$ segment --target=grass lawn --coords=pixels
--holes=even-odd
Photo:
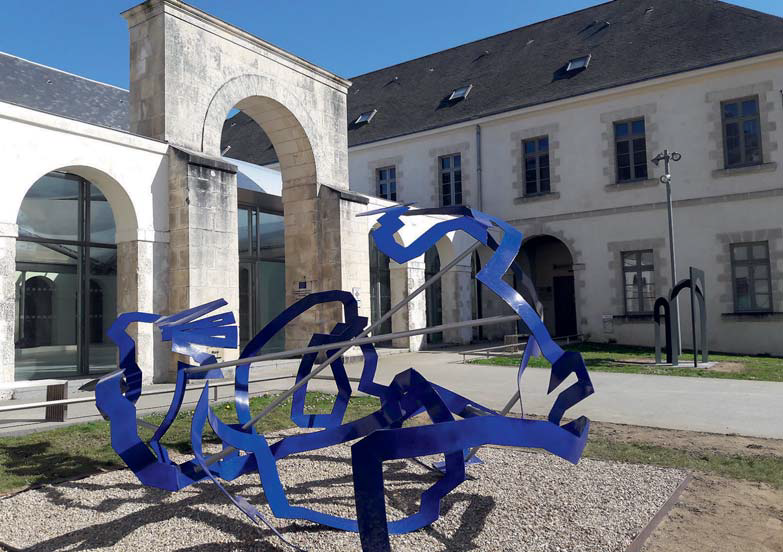
[[[14,491],[34,485],[95,473],[101,470],[124,467],[123,463],[110,446],[108,421],[91,422],[17,437],[0,437],[0,494]],[[162,441],[169,450],[190,454],[190,422],[193,412],[182,410]],[[292,403],[288,400],[262,420],[256,427],[263,433],[294,427],[289,417]],[[377,410],[380,402],[373,397],[352,397],[346,416],[346,421],[357,419]],[[320,393],[309,393],[305,412],[328,412],[334,399],[331,395]],[[223,420],[229,423],[237,423],[233,402],[218,405],[217,412]],[[252,397],[250,403],[252,412],[257,413],[272,401],[272,396]],[[157,426],[163,419],[162,413],[142,417],[147,421]],[[205,431],[205,442],[220,443],[207,424]],[[140,434],[143,439],[151,437],[153,431],[141,429]]]
[[[616,442],[605,436],[591,434],[583,456],[589,458],[636,464],[644,464],[676,468],[706,473],[732,479],[737,479],[766,483],[783,490],[783,458],[774,455],[730,454],[715,451],[689,450],[681,448],[667,447],[641,442]]]
[[[679,376],[774,381],[783,382],[783,359],[775,357],[710,354],[709,360],[719,364],[709,369],[630,364],[623,362],[633,361],[642,362],[654,360],[654,350],[650,348],[591,343],[584,343],[577,345],[564,347],[568,350],[579,351],[582,355],[588,368],[595,371]],[[476,359],[469,362],[481,364],[518,366],[520,355]],[[549,364],[542,358],[532,358],[529,366],[548,368]],[[692,359],[692,354],[684,353],[680,359],[686,362]]]

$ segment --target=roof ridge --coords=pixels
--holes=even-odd
[[[47,69],[83,80],[129,93],[129,90],[107,83],[102,82],[54,67],[37,62],[6,52],[0,51],[0,55],[3,55],[12,58]]]
[[[577,10],[534,22],[498,33],[490,35],[464,43],[413,58],[350,77],[347,80],[351,80],[369,75],[390,69],[416,61],[441,54],[448,51],[470,46],[479,42],[533,27],[559,19],[607,5],[622,0],[605,0],[605,1]]]
[[[772,17],[778,19],[783,20],[783,17],[774,14],[751,8],[746,7],[723,0],[711,0],[712,2],[725,5],[726,6],[738,10],[767,17]]]

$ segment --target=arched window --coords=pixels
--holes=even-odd
[[[16,249],[17,291],[16,376],[19,380],[94,373],[112,369],[115,365],[116,348],[105,341],[105,321],[113,320],[116,313],[116,268],[117,262],[114,218],[107,200],[95,185],[78,176],[61,172],[51,172],[37,181],[24,198],[17,218],[18,234]]]

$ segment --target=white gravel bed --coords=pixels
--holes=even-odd
[[[575,466],[551,455],[511,449],[486,448],[479,454],[486,464],[469,466],[469,478],[442,501],[441,517],[431,526],[407,535],[392,536],[393,551],[489,551],[604,552],[623,551],[674,491],[685,476],[683,471],[585,459]],[[167,551],[205,551],[216,550],[291,551],[266,528],[257,528],[221,494],[215,485],[207,481],[175,493],[142,487],[128,469],[28,491],[0,500],[0,542],[28,551],[90,550]],[[287,458],[279,463],[282,478],[292,504],[310,506],[332,514],[355,517],[348,444]],[[358,534],[332,530],[312,523],[275,519],[265,503],[256,475],[245,475],[227,486],[251,500],[289,540],[309,551],[338,551],[360,550]],[[384,464],[389,518],[396,519],[417,510],[420,493],[434,482],[436,476],[414,461],[398,460]]]

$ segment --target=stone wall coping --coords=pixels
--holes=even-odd
[[[340,199],[366,205],[370,203],[370,197],[364,194],[346,190],[338,187],[326,184],[321,184],[321,188],[327,188],[337,193]]]
[[[170,145],[171,149],[184,155],[186,162],[192,165],[196,165],[219,170],[230,173],[235,174],[238,172],[238,167],[235,165],[220,159],[208,155],[203,153],[196,152],[177,146]]]

